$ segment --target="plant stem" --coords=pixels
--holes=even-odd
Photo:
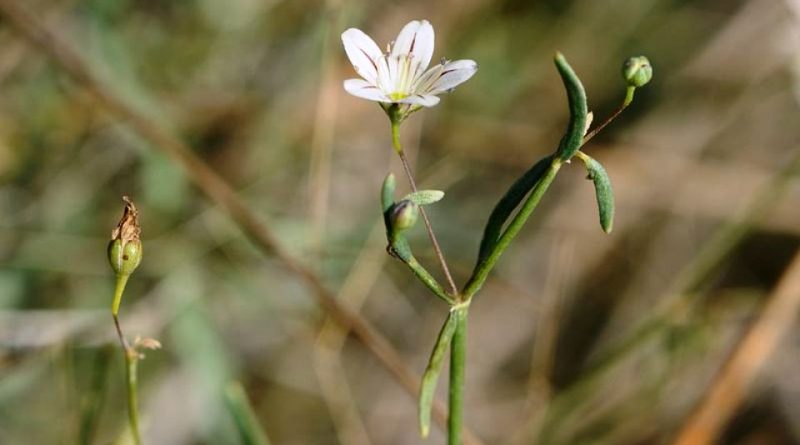
[[[530,195],[491,251],[476,268],[462,292],[462,301],[470,301],[471,297],[480,289],[502,253],[508,246],[534,210],[554,179],[563,162],[555,155],[549,168],[545,174],[536,184],[531,191]],[[583,162],[590,158],[578,149],[587,143],[625,110],[633,100],[635,88],[628,86],[625,97],[619,107],[599,125],[585,135],[582,139],[574,154],[579,157]],[[576,76],[574,81],[582,95],[582,89]],[[573,118],[576,114],[575,110],[571,111]],[[565,84],[570,83],[565,80]]]
[[[137,376],[138,354],[136,350],[130,346],[123,334],[117,314],[112,314],[120,343],[122,347],[125,361],[125,375],[127,395],[128,413],[129,425],[134,444],[138,445],[142,444],[139,432],[137,395]]]
[[[125,286],[130,275],[122,274],[117,274],[115,288],[114,296],[112,304],[112,314],[116,320]],[[119,332],[119,326],[117,326],[118,330]],[[121,337],[121,331],[120,334]]]
[[[420,205],[420,213],[424,222],[435,252],[452,292],[453,297],[458,301],[460,301],[458,289],[447,264],[429,219],[423,207]],[[399,119],[392,114],[390,114],[393,147],[400,157],[403,167],[413,192],[418,192],[416,182],[400,142],[399,130],[400,124]]]
[[[436,296],[450,305],[457,303],[445,291],[430,273],[412,256],[409,260],[404,262],[412,271],[422,283],[426,285]]]
[[[137,383],[138,353],[132,349],[125,350],[126,374],[128,410],[129,423],[134,444],[138,445],[142,444],[139,432],[138,412],[137,393]]]
[[[491,252],[475,271],[465,287],[463,294],[464,301],[469,301],[475,293],[479,290],[503,252],[518,233],[533,211],[537,206],[545,193],[555,178],[562,164],[558,159],[554,158],[550,166],[545,174],[541,179],[533,188],[529,196],[519,211],[500,238],[494,248]]]
[[[166,129],[162,123],[141,112],[131,105],[109,84],[100,80],[69,38],[49,27],[15,0],[0,0],[0,16],[26,40],[52,59],[95,100],[99,109],[122,122],[150,143],[151,147],[167,155],[187,176],[190,182],[202,192],[210,202],[218,206],[250,240],[262,255],[275,258],[286,267],[288,273],[306,285],[322,309],[329,313],[341,326],[352,333],[407,392],[413,395],[418,393],[419,381],[399,352],[385,336],[363,317],[340,303],[314,270],[294,256],[272,229],[239,195],[230,184],[211,168],[182,140]],[[434,406],[434,417],[440,425],[444,420],[444,411],[437,402]],[[467,430],[464,438],[473,445],[481,445],[480,441],[475,434]]]
[[[466,363],[466,349],[467,327],[468,305],[464,305],[453,309],[457,318],[455,331],[452,339],[451,348],[450,363],[448,437],[448,445],[460,445],[464,414],[463,399]]]
[[[635,88],[629,86],[626,91],[626,95],[621,105],[608,117],[600,124],[592,130],[592,131],[585,135],[582,141],[581,146],[585,145],[588,142],[596,135],[601,131],[629,106],[633,99]]]

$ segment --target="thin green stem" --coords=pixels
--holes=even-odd
[[[500,238],[491,252],[475,270],[464,289],[463,294],[464,301],[469,301],[481,287],[504,251],[521,229],[524,224],[537,206],[560,170],[562,164],[559,160],[554,158],[550,166],[545,174],[542,178],[533,188],[527,199],[521,208]]]
[[[476,268],[462,292],[462,301],[469,301],[481,287],[501,255],[519,231],[534,210],[554,179],[563,162],[555,156],[549,168],[543,177],[537,182],[523,206],[514,218],[491,251],[481,263]],[[635,87],[628,87],[625,98],[620,106],[607,118],[600,124],[584,136],[579,146],[580,148],[587,143],[625,110],[629,106],[633,99]],[[583,161],[587,160],[588,156],[576,149],[575,154]]]
[[[137,394],[137,383],[138,353],[133,349],[125,349],[126,377],[127,391],[128,411],[129,423],[132,437],[135,445],[141,445],[141,440],[139,430]]]
[[[112,315],[116,318],[118,314],[121,301],[124,290],[127,282],[130,275],[124,274],[117,274],[116,279],[115,287],[114,296],[112,304]]]
[[[124,352],[127,352],[132,347],[128,343],[122,331],[118,316],[116,314],[112,314],[119,340]]]
[[[124,123],[135,133],[150,142],[150,147],[165,154],[187,175],[187,179],[211,202],[215,203],[230,220],[239,227],[260,253],[267,257],[273,257],[284,265],[289,275],[294,276],[306,286],[321,308],[333,317],[342,328],[351,332],[407,392],[415,395],[418,381],[397,350],[388,339],[361,315],[341,304],[313,270],[292,254],[280,238],[276,236],[271,225],[265,222],[251,207],[247,206],[234,188],[197,155],[184,141],[166,129],[161,123],[131,106],[112,85],[99,80],[95,73],[67,37],[47,26],[18,2],[11,0],[0,0],[0,17],[23,38],[37,48],[79,86],[97,101],[98,109],[108,113],[111,119]],[[481,443],[473,434],[468,434],[471,443]],[[442,413],[437,404],[433,412]]]
[[[434,293],[438,297],[446,302],[450,305],[456,303],[451,296],[448,295],[444,289],[434,277],[416,260],[406,239],[399,234],[395,237],[390,237],[390,245],[388,248],[389,253],[406,264],[420,281]]]
[[[400,123],[397,118],[390,115],[391,127],[392,143],[394,151],[399,154],[403,153],[403,151],[400,139]]]
[[[587,143],[625,110],[629,106],[633,99],[634,95],[635,87],[629,86],[626,91],[626,95],[621,105],[608,117],[602,123],[597,126],[590,132],[585,135],[581,143],[581,147]]]
[[[139,356],[137,351],[128,342],[123,334],[117,314],[112,314],[119,339],[125,360],[125,376],[127,393],[128,415],[131,434],[136,445],[140,445],[141,441],[139,431],[137,393],[137,367]]]
[[[403,261],[412,271],[419,280],[427,287],[439,298],[446,302],[448,305],[452,305],[456,303],[447,293],[430,273],[412,256],[408,261],[404,260]]]
[[[455,330],[451,344],[450,367],[449,409],[448,428],[448,445],[461,445],[461,436],[464,420],[464,390],[466,363],[466,350],[467,328],[468,305],[458,306],[453,308],[457,317]]]
[[[435,253],[450,287],[454,298],[459,302],[459,292],[448,266],[441,248],[436,237],[429,219],[423,207],[420,207],[420,213],[424,222]],[[390,113],[391,130],[393,147],[400,157],[404,169],[413,193],[418,191],[414,177],[404,152],[401,145],[399,132],[400,124],[400,119],[397,115],[397,112]]]

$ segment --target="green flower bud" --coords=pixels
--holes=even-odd
[[[653,73],[652,67],[648,59],[644,56],[630,57],[624,64],[622,70],[623,77],[629,86],[637,88],[646,85],[652,79]]]
[[[123,215],[117,226],[112,232],[112,239],[108,247],[108,258],[112,268],[117,275],[129,276],[137,268],[141,261],[142,255],[142,245],[140,239],[140,233],[141,231],[138,220],[138,213],[132,201],[126,196],[122,198],[126,203]]]
[[[403,200],[394,205],[391,211],[390,219],[392,228],[395,233],[409,229],[416,223],[419,213],[419,206],[410,200]]]

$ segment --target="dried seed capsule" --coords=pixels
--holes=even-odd
[[[142,255],[142,245],[140,239],[140,233],[141,231],[138,220],[138,213],[132,201],[126,196],[122,198],[126,203],[123,215],[117,226],[112,232],[112,239],[108,248],[108,258],[112,268],[117,275],[130,275],[137,268],[141,261]]]

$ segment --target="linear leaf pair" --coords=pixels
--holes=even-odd
[[[554,161],[564,162],[569,160],[579,149],[582,143],[586,128],[588,112],[586,93],[580,80],[561,53],[557,53],[555,57],[555,64],[565,86],[570,114],[570,119],[565,132],[555,153],[542,159],[535,164],[514,183],[496,205],[486,225],[480,247],[476,269],[488,257],[495,248],[500,237],[503,227],[513,212],[520,204],[524,198],[543,176]]]

